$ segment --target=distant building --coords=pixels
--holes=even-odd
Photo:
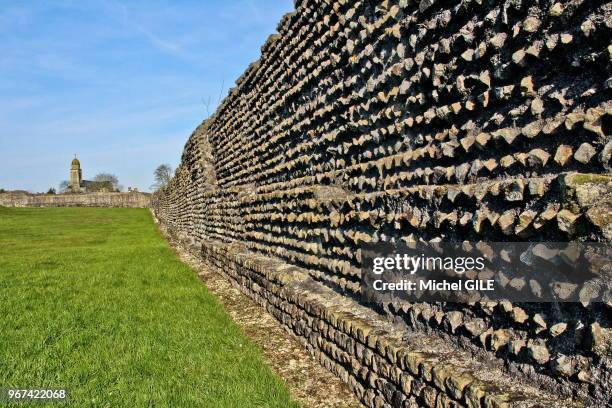
[[[72,161],[71,165],[70,176],[70,189],[74,192],[79,192],[81,188],[82,176],[82,170],[80,166],[80,161],[75,157]]]
[[[71,162],[70,177],[70,183],[67,192],[72,193],[99,192],[110,192],[114,191],[113,184],[109,181],[100,181],[102,182],[95,181],[83,180],[81,165],[79,160],[75,157]]]

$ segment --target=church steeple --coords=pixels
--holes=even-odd
[[[70,187],[73,192],[77,192],[81,190],[82,174],[82,169],[81,171],[80,163],[75,154],[75,158],[72,160],[70,174]]]

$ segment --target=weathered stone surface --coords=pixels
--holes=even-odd
[[[564,166],[568,163],[572,156],[573,152],[573,150],[571,146],[565,145],[560,145],[557,149],[557,150],[555,154],[554,159],[559,165]]]
[[[541,22],[538,18],[531,16],[530,15],[523,23],[523,28],[528,32],[533,32],[537,31],[541,24]]]
[[[476,304],[446,305],[380,304],[377,309],[386,315],[370,315],[365,304],[343,309],[346,302],[359,297],[363,243],[459,239],[479,241],[551,241],[571,239],[612,240],[610,183],[598,179],[611,170],[612,144],[606,135],[610,112],[608,72],[611,50],[608,46],[605,10],[596,3],[461,2],[323,2],[297,1],[296,12],[282,19],[277,35],[263,46],[259,61],[249,67],[217,110],[188,139],[178,171],[168,187],[153,197],[152,205],[162,224],[207,247],[202,249],[216,269],[253,296],[311,348],[325,366],[347,381],[367,405],[423,404],[424,393],[434,406],[465,404],[469,406],[530,406],[508,383],[534,384],[541,392],[542,407],[550,405],[546,399],[564,389],[583,405],[599,406],[611,396],[601,378],[610,378],[609,367],[593,363],[606,346],[590,325],[597,321],[603,330],[611,325],[598,305],[588,305],[570,317],[550,305]],[[465,387],[463,400],[458,401],[458,384],[434,383],[434,365],[442,364],[456,375],[475,369],[470,359],[504,366],[502,388],[476,380]],[[507,276],[507,287],[541,293],[544,288],[528,276]],[[562,281],[554,288],[563,297],[579,289]],[[280,272],[270,272],[267,262],[286,263]],[[408,325],[409,331],[385,325],[385,319]],[[472,356],[455,365],[465,346]],[[438,339],[445,345],[446,354],[432,349]],[[557,335],[559,321],[568,322],[569,327]],[[357,312],[365,318],[346,317]]]
[[[534,81],[532,76],[527,76],[522,79],[520,83],[521,92],[524,96],[528,97],[532,97],[536,96],[535,89]]]
[[[568,377],[572,376],[575,372],[575,368],[573,362],[566,356],[562,355],[556,358],[555,358],[552,364],[553,370],[559,375],[564,377]]]
[[[585,164],[589,162],[593,158],[597,152],[589,143],[584,143],[579,146],[578,150],[574,153],[574,159],[580,162]]]
[[[523,340],[514,340],[509,343],[508,349],[511,354],[518,356],[525,346],[526,342]]]
[[[537,363],[542,364],[547,363],[550,357],[550,354],[548,350],[545,345],[535,343],[527,344],[527,347],[530,357],[534,359]]]
[[[600,355],[605,355],[611,348],[612,344],[612,340],[609,336],[612,330],[602,328],[599,323],[595,322],[590,325],[589,327],[591,346],[592,351],[593,351]]]
[[[549,331],[550,331],[551,336],[555,337],[558,336],[564,332],[567,328],[567,323],[563,322],[560,322],[550,327]]]
[[[150,194],[135,192],[127,193],[94,193],[72,194],[42,195],[36,195],[25,193],[8,193],[0,194],[0,206],[13,207],[107,207],[130,208],[146,208],[150,207]]]
[[[548,14],[551,16],[556,17],[560,16],[562,14],[565,7],[562,3],[558,2],[553,4],[552,5],[549,10]]]
[[[510,339],[510,336],[508,330],[502,329],[498,329],[493,332],[491,343],[493,350],[498,350],[507,344]]]
[[[566,209],[560,211],[557,215],[557,220],[559,228],[562,231],[572,234],[575,232],[576,222],[580,218],[580,214],[576,214]]]

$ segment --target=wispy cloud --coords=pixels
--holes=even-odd
[[[252,13],[252,14],[256,21],[260,22],[259,23],[263,22],[263,17],[259,9],[253,1],[254,0],[246,0],[246,4],[249,9]]]
[[[105,0],[105,3],[119,11],[123,23],[127,28],[132,28],[142,35],[151,45],[160,50],[181,56],[185,56],[185,50],[177,43],[167,39],[163,39],[141,23],[139,23],[135,17],[131,14],[129,9],[125,4],[112,0]]]

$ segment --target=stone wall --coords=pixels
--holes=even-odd
[[[367,406],[553,406],[602,406],[610,402],[612,379],[610,304],[477,303],[473,304],[382,304],[372,307],[359,303],[361,244],[367,242],[424,240],[545,241],[588,240],[609,242],[612,237],[611,47],[612,5],[603,1],[360,1],[307,1],[296,1],[296,11],[285,16],[263,47],[261,58],[247,69],[213,116],[196,129],[185,146],[181,165],[169,186],[151,199],[154,211],[166,229],[260,303],[304,341],[325,366],[339,375]]]
[[[151,194],[131,192],[129,193],[97,193],[75,194],[43,195],[39,195],[23,193],[4,193],[0,194],[0,206],[11,207],[107,207],[140,208],[146,208],[150,207]]]

